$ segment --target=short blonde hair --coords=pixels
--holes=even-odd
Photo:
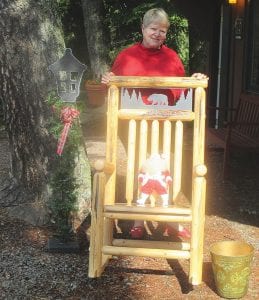
[[[152,23],[159,23],[165,25],[168,29],[170,25],[168,14],[161,8],[154,8],[149,10],[145,13],[145,14],[143,18],[142,24],[144,28],[151,24]]]

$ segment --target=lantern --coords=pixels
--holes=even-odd
[[[57,86],[57,92],[60,98],[65,102],[75,102],[80,92],[80,84],[82,77],[84,71],[86,70],[87,66],[79,62],[74,56],[71,49],[67,48],[65,51],[64,56],[54,63],[49,66],[49,70],[54,74],[56,80]]]

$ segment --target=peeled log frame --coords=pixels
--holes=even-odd
[[[205,90],[202,88],[197,88],[195,92],[195,112],[194,131],[193,154],[193,175],[192,198],[192,212],[193,216],[192,225],[191,248],[190,270],[189,277],[189,282],[194,285],[199,285],[202,280],[203,249],[204,237],[205,209],[206,183],[205,177],[207,170],[204,164],[204,153],[205,131]]]
[[[108,102],[107,125],[106,149],[106,164],[112,164],[114,167],[114,171],[107,179],[105,190],[105,204],[114,204],[115,200],[115,196],[116,174],[116,157],[118,126],[118,110],[119,94],[119,90],[116,86],[111,86],[109,89],[108,98]]]
[[[176,198],[179,193],[180,193],[181,189],[182,166],[182,158],[183,138],[183,122],[178,120],[176,123],[175,130],[175,142],[174,157],[173,176],[173,202],[175,203]]]
[[[154,120],[152,121],[151,130],[151,154],[155,154],[159,153],[159,122],[158,120]]]
[[[186,250],[190,250],[190,243],[184,242],[176,242],[160,241],[140,240],[117,239],[116,239],[114,239],[112,243],[113,246],[122,247],[144,248],[151,248],[151,246],[156,249],[163,249]]]
[[[163,121],[163,153],[166,157],[167,161],[167,166],[168,170],[171,170],[171,164],[170,166],[171,158],[171,150],[170,152],[171,146],[171,135],[172,125],[171,121],[167,120]]]
[[[144,214],[150,215],[153,214],[169,215],[173,214],[180,215],[191,215],[191,209],[188,207],[182,207],[174,206],[162,207],[156,206],[158,207],[151,207],[153,206],[147,204],[146,206],[136,206],[138,205],[133,206],[125,205],[125,203],[118,203],[120,204],[112,205],[105,205],[104,210],[105,212],[116,213],[127,213]],[[180,192],[179,197],[181,197],[181,193]]]
[[[128,151],[127,168],[126,187],[126,200],[128,205],[132,205],[131,204],[133,200],[134,178],[135,164],[135,156],[136,136],[136,121],[132,119],[129,122],[128,145]]]
[[[102,225],[97,229],[103,232],[103,244],[110,245],[112,241],[113,229],[114,221],[110,219],[104,218],[103,211],[104,204],[109,205],[114,205],[115,201],[116,175],[117,150],[118,130],[118,120],[119,98],[119,90],[117,86],[113,85],[109,87],[108,102],[107,125],[106,148],[106,161],[105,165],[111,165],[114,167],[114,171],[110,175],[106,177],[105,194],[103,202],[101,206],[102,212],[101,219],[102,217]],[[103,270],[109,259],[110,256],[102,255],[102,268]],[[101,252],[101,246],[98,251]]]
[[[165,222],[183,222],[183,223],[192,221],[192,216],[167,215],[147,214],[139,214],[119,213],[113,213],[115,212],[107,213],[107,212],[103,215],[107,218],[113,219],[132,220],[144,220],[148,221]]]
[[[194,181],[194,196],[197,200],[196,203],[199,209],[193,210],[192,232],[191,245],[191,258],[190,263],[189,282],[193,285],[197,285],[201,284],[202,278],[203,253],[204,234],[205,212],[205,205],[206,185],[206,181],[204,177],[197,177]]]
[[[148,129],[148,125],[147,120],[141,120],[140,122],[140,126],[139,143],[139,170],[146,159],[147,157],[147,145]]]
[[[163,249],[151,248],[143,248],[127,247],[105,246],[101,249],[103,253],[108,255],[125,256],[132,256],[151,257],[155,258],[174,259],[189,259],[190,257],[190,251],[178,250]],[[152,241],[150,246],[152,246]],[[155,247],[155,242],[154,245]]]
[[[149,109],[120,109],[118,113],[119,118],[123,120],[128,120],[132,119],[139,120],[154,120],[154,116],[155,117],[160,120],[176,121],[180,119],[180,120],[185,121],[193,121],[195,116],[194,112],[190,111],[169,111],[172,113],[168,114],[166,110],[157,110],[153,111]]]
[[[170,88],[174,87],[181,88],[196,88],[201,87],[206,88],[208,85],[208,79],[196,79],[193,77],[164,77],[156,76],[152,77],[142,76],[113,76],[108,84],[112,85],[114,84],[118,87],[125,87],[123,88],[132,87],[139,88],[143,87],[154,88]]]
[[[98,172],[94,175],[93,184],[92,206],[91,213],[91,232],[90,239],[89,260],[88,277],[92,278],[99,277],[103,271],[103,267],[104,263],[101,251],[103,244],[103,206],[104,196],[105,174],[102,172]]]

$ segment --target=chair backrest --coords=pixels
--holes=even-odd
[[[203,164],[204,150],[204,130],[200,123],[205,121],[205,92],[203,88],[207,86],[207,80],[198,80],[193,78],[183,77],[141,77],[115,76],[110,83],[108,98],[107,132],[106,155],[106,163],[116,166],[116,162],[118,143],[118,128],[120,120],[125,120],[128,124],[127,162],[125,199],[128,205],[131,205],[134,198],[134,193],[137,189],[137,183],[136,176],[142,164],[150,154],[163,153],[167,159],[168,169],[171,170],[173,179],[172,196],[172,201],[174,201],[181,190],[182,184],[182,158],[185,141],[183,133],[185,129],[184,122],[193,123],[191,126],[193,134],[187,136],[194,139],[192,148],[193,158],[192,160],[194,165]],[[172,110],[171,108],[157,109],[149,106],[140,109],[120,108],[120,87],[148,88],[152,87],[192,89],[193,91],[194,106],[193,110]],[[109,176],[105,192],[105,204],[114,204],[115,200],[116,168],[115,171]]]
[[[256,97],[252,95],[241,94],[236,113],[234,121],[238,123],[235,127],[239,132],[240,133],[250,137],[259,138],[259,104],[258,97]]]

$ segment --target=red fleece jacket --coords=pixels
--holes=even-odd
[[[120,76],[184,76],[185,74],[184,68],[182,63],[179,57],[175,51],[171,49],[164,45],[159,49],[149,49],[144,47],[141,43],[138,43],[125,49],[120,52],[115,60],[111,70],[115,75]],[[167,95],[168,99],[169,105],[173,105],[179,97],[182,90],[176,89],[172,90],[160,89],[142,89],[141,92],[143,101],[147,104],[149,104],[147,98],[152,94],[162,94]]]

